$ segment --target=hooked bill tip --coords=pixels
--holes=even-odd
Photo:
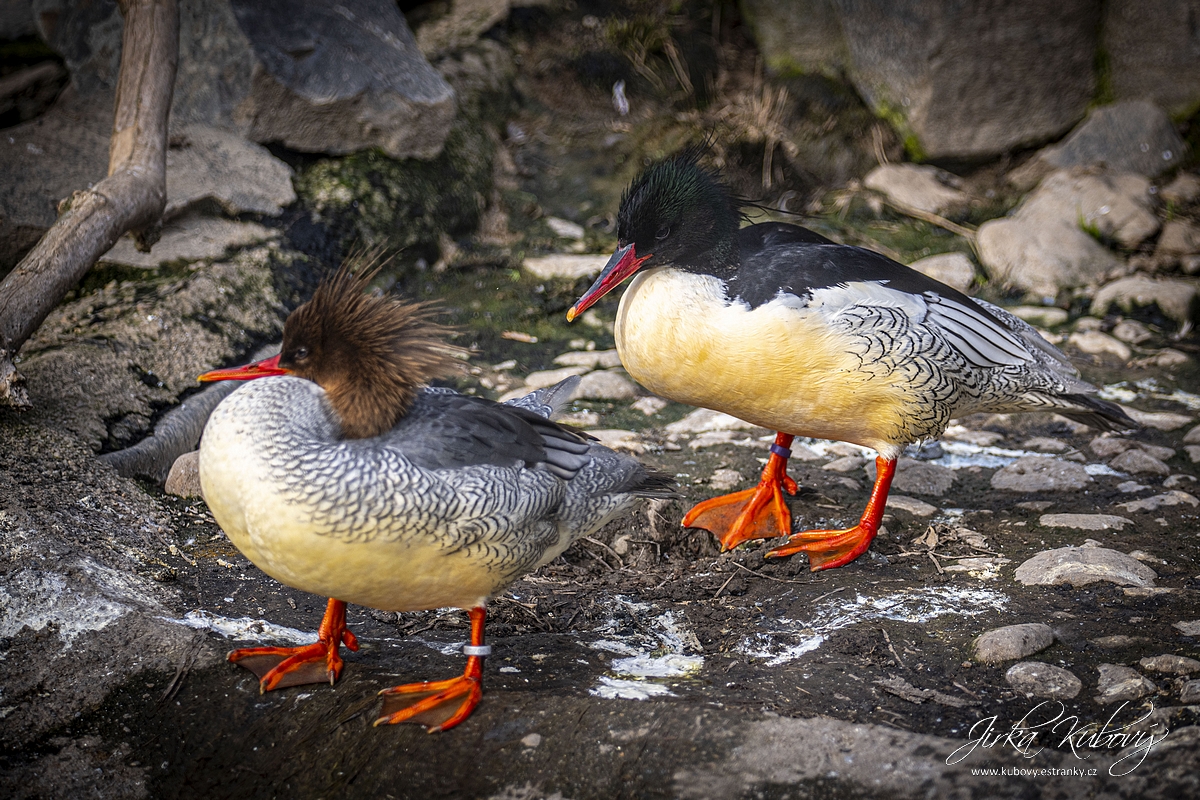
[[[573,306],[567,311],[566,318],[569,323],[574,321],[578,314],[577,310],[577,306]]]

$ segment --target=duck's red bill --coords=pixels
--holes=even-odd
[[[198,380],[202,382],[212,382],[226,380],[249,380],[258,378],[291,374],[290,370],[278,366],[281,355],[276,355],[265,360],[239,367],[211,371],[198,376]]]
[[[567,321],[571,322],[606,294],[639,269],[652,254],[637,258],[634,245],[632,243],[615,251],[591,287],[572,307],[567,313]]]

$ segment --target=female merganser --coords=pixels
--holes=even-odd
[[[206,373],[200,380],[256,380],[225,398],[209,419],[200,446],[200,475],[204,496],[218,524],[253,563],[281,583],[330,598],[316,644],[296,648],[266,647],[235,650],[228,657],[258,674],[262,690],[337,679],[343,666],[339,645],[357,650],[357,641],[344,622],[346,602],[394,612],[456,606],[470,611],[471,630],[465,674],[452,680],[403,685],[382,691],[385,705],[375,724],[415,721],[441,731],[464,721],[480,699],[486,599],[521,576],[554,559],[576,539],[591,534],[642,496],[673,496],[670,478],[648,471],[636,459],[610,451],[583,434],[547,420],[554,406],[565,400],[574,384],[548,388],[508,405],[423,385],[455,367],[452,349],[441,338],[447,329],[432,322],[427,307],[363,294],[373,272],[355,274],[347,265],[319,287],[312,299],[287,318],[281,354],[249,366]]]
[[[717,175],[698,166],[703,149],[691,148],[644,171],[624,193],[618,216],[619,246],[593,285],[567,313],[570,321],[634,273],[638,273],[621,300],[615,324],[616,347],[626,371],[651,391],[679,402],[714,409],[779,432],[757,488],[701,502],[685,515],[682,525],[712,530],[726,550],[748,539],[790,535],[789,543],[766,554],[776,557],[807,551],[813,571],[846,565],[867,550],[878,529],[898,456],[906,445],[942,434],[951,417],[972,413],[1048,410],[1109,431],[1137,426],[1119,407],[1086,394],[1096,389],[1081,380],[1069,360],[1027,324],[1002,309],[972,298],[870,250],[838,244],[794,224],[766,223],[740,228],[739,206]],[[781,491],[796,492],[785,466],[795,434],[851,442],[877,450],[877,478],[861,522],[848,529],[791,533],[791,517]]]

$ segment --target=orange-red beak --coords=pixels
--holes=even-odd
[[[225,380],[249,380],[258,378],[292,374],[290,370],[278,366],[280,355],[276,355],[265,360],[239,367],[211,371],[198,376],[198,380],[202,382],[211,382]]]
[[[602,297],[639,269],[653,254],[637,257],[634,245],[632,243],[615,251],[591,287],[567,312],[567,321],[571,322]]]

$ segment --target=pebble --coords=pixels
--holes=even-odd
[[[187,498],[203,496],[200,482],[199,469],[199,451],[193,451],[180,455],[174,462],[170,470],[163,489],[167,494]]]
[[[1096,292],[1091,307],[1091,314],[1101,317],[1111,304],[1120,308],[1127,313],[1135,307],[1157,304],[1162,314],[1183,326],[1190,322],[1193,306],[1197,298],[1197,288],[1194,283],[1184,280],[1152,277],[1140,274],[1119,279],[1104,286]]]
[[[1141,426],[1153,428],[1164,431],[1170,431],[1175,430],[1193,421],[1194,417],[1171,412],[1146,412],[1126,406],[1120,405],[1126,414]]]
[[[574,376],[584,375],[590,370],[585,367],[574,366],[551,370],[536,371],[531,373],[525,378],[524,391],[528,393],[543,388],[553,386],[562,381]]]
[[[594,277],[600,273],[608,260],[607,255],[576,255],[555,254],[546,256],[528,258],[522,263],[522,268],[540,280],[561,279],[571,280]]]
[[[1029,661],[1016,664],[1009,668],[1004,677],[1014,690],[1027,696],[1062,700],[1071,699],[1077,696],[1082,688],[1082,681],[1069,670],[1041,662]]]
[[[1177,474],[1169,477],[1163,482],[1162,487],[1166,489],[1171,489],[1191,483],[1196,483],[1197,480],[1195,476],[1187,474]]]
[[[1169,368],[1182,366],[1191,362],[1191,357],[1186,354],[1171,348],[1165,348],[1153,352],[1149,357],[1134,361],[1132,365],[1140,367],[1152,367]]]
[[[641,440],[636,432],[622,429],[599,429],[586,431],[605,446],[615,450],[623,450],[639,454],[645,452],[645,445]]]
[[[1185,636],[1200,636],[1200,620],[1194,620],[1190,621],[1182,621],[1174,623],[1174,627],[1182,632]]]
[[[681,419],[666,426],[664,431],[670,436],[675,436],[721,430],[742,430],[753,431],[762,429],[749,423],[727,414],[709,409],[697,409]]]
[[[1125,481],[1118,484],[1116,488],[1123,493],[1131,493],[1135,492],[1146,491],[1150,489],[1150,487],[1136,482],[1137,481]]]
[[[1042,515],[1039,520],[1039,525],[1046,527],[1068,528],[1091,531],[1114,530],[1121,530],[1125,525],[1132,524],[1131,520],[1121,516],[1102,514],[1087,514],[1062,513]]]
[[[932,515],[938,510],[937,507],[918,499],[902,495],[897,495],[889,494],[886,504],[886,509],[904,511],[919,517],[927,517]]]
[[[992,476],[991,486],[995,489],[1023,492],[1052,491],[1076,491],[1093,482],[1083,465],[1043,456],[1025,456],[1002,468]]]
[[[1117,649],[1142,645],[1150,641],[1149,637],[1122,635],[1119,634],[1100,637],[1090,640],[1092,644],[1105,649]]]
[[[1138,662],[1142,668],[1150,671],[1184,675],[1200,670],[1200,661],[1195,659],[1174,654],[1165,654],[1156,656],[1143,658]]]
[[[583,239],[585,235],[585,229],[580,225],[572,221],[557,217],[551,216],[547,216],[543,218],[546,223],[557,236],[568,239],[577,240]]]
[[[1192,680],[1185,683],[1182,688],[1180,694],[1180,702],[1187,704],[1200,703],[1200,680]]]
[[[727,491],[732,489],[739,485],[743,482],[743,477],[741,473],[735,470],[729,469],[718,469],[713,472],[708,484],[713,488],[720,491]]]
[[[1197,425],[1188,431],[1183,438],[1183,442],[1187,444],[1200,444],[1200,425]]]
[[[1032,325],[1048,328],[1055,327],[1068,321],[1069,315],[1066,310],[1051,306],[1016,306],[1005,309],[1015,316]]]
[[[822,469],[842,473],[847,473],[855,471],[863,467],[867,460],[857,455],[848,455],[833,460],[823,465]]]
[[[543,737],[537,733],[530,733],[521,739],[520,741],[523,746],[530,748],[536,748],[541,744]]]
[[[1186,492],[1178,490],[1174,490],[1151,497],[1120,504],[1116,507],[1132,512],[1153,511],[1163,507],[1169,507],[1186,504],[1194,508],[1200,505],[1200,499]]]
[[[1073,448],[1070,444],[1059,439],[1048,437],[1036,437],[1028,439],[1020,447],[1025,450],[1057,454],[1064,453]]]
[[[1050,627],[1042,623],[1027,623],[1007,626],[988,631],[978,637],[973,644],[974,659],[984,663],[994,663],[1024,658],[1050,647],[1055,642],[1055,637]]]
[[[975,268],[969,257],[960,252],[951,252],[926,257],[913,262],[909,266],[913,269],[940,282],[950,286],[962,292],[966,292],[974,282],[975,276]]]
[[[991,447],[1005,439],[1003,434],[992,431],[971,430],[961,426],[956,425],[950,427],[944,432],[943,437],[950,440],[962,442],[980,447]]]
[[[892,486],[896,491],[939,497],[945,494],[951,487],[956,479],[954,470],[935,464],[908,458],[900,458],[897,463],[896,471]],[[871,460],[866,466],[865,470],[870,480],[874,483],[877,474],[875,461]]]
[[[750,441],[750,437],[743,432],[722,430],[702,433],[687,443],[690,449],[697,450],[727,444],[737,444]]]
[[[1112,355],[1123,361],[1128,361],[1133,355],[1131,348],[1120,340],[1096,330],[1075,331],[1068,338],[1068,343],[1084,353],[1091,355]]]
[[[646,416],[652,416],[663,410],[670,402],[660,397],[652,396],[646,396],[632,403],[630,407],[635,410],[639,411]]]
[[[1128,344],[1137,345],[1154,337],[1154,333],[1144,324],[1135,320],[1121,320],[1112,330],[1112,336]]]
[[[1189,203],[1200,197],[1200,178],[1194,174],[1185,172],[1180,174],[1167,185],[1161,189],[1161,196],[1165,202],[1169,202],[1178,205]]]
[[[1144,587],[1153,586],[1157,576],[1154,571],[1134,558],[1124,553],[1094,545],[1091,540],[1083,547],[1068,546],[1041,552],[1026,561],[1015,569],[1015,578],[1024,585],[1046,585],[1069,584],[1076,587],[1106,580],[1116,584]]]
[[[556,421],[565,424],[585,428],[595,427],[601,423],[601,416],[596,412],[589,410],[580,410],[580,411],[557,415],[554,417]]]
[[[1106,435],[1093,438],[1089,443],[1089,447],[1099,458],[1109,458],[1133,449],[1138,449],[1161,461],[1165,461],[1175,456],[1176,451],[1171,448]]]
[[[1041,513],[1054,505],[1054,501],[1024,501],[1016,504],[1016,507],[1021,509]]]
[[[1099,693],[1095,698],[1096,702],[1103,704],[1121,701],[1133,701],[1158,690],[1157,686],[1134,669],[1126,666],[1110,664],[1098,664],[1099,677],[1097,689]]]
[[[639,396],[640,392],[636,384],[626,377],[622,369],[593,371],[585,374],[573,393],[570,399],[584,399],[618,401],[631,400]]]
[[[1134,474],[1148,474],[1169,475],[1171,471],[1169,466],[1159,459],[1139,448],[1131,448],[1115,457],[1109,462],[1109,466],[1118,471]]]
[[[610,350],[572,351],[561,354],[554,359],[554,363],[563,366],[582,366],[591,369],[608,369],[621,366],[621,361],[615,349]]]
[[[1200,445],[1186,445],[1184,449],[1189,458],[1192,463],[1196,463],[1200,462]]]

